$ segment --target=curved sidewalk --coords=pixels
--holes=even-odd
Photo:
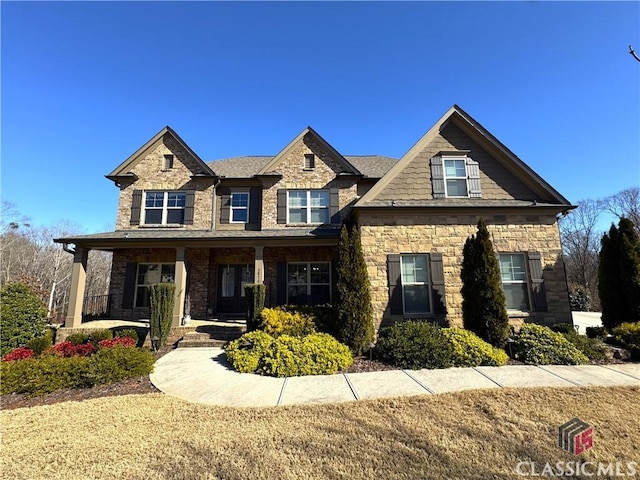
[[[252,374],[242,374],[232,370],[226,360],[223,350],[219,348],[184,348],[171,351],[156,362],[154,371],[150,376],[151,381],[161,392],[192,402],[211,405],[243,407],[341,402],[408,395],[432,394],[473,389],[513,387],[625,386],[640,386],[640,363],[605,365],[557,366],[533,366],[525,365],[494,367],[453,368],[438,370],[403,370],[282,378],[265,377]]]

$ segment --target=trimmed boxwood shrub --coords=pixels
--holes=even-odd
[[[277,308],[266,308],[262,310],[262,321],[259,328],[266,333],[275,337],[282,335],[303,336],[315,333],[316,329],[312,318],[301,313],[287,311]]]
[[[82,357],[78,356],[66,357],[45,354],[37,358],[28,358],[24,360],[9,362],[0,362],[0,372],[2,379],[0,386],[0,394],[17,393],[25,393],[31,396],[44,394],[65,388],[84,388],[149,374],[152,370],[155,359],[152,353],[146,349],[129,348],[119,345],[109,348],[100,349],[96,354],[90,357]]]
[[[245,373],[256,373],[269,376],[284,377],[303,375],[311,375],[332,374],[349,367],[354,360],[348,347],[342,344],[328,334],[316,333],[302,337],[296,337],[285,334],[275,338],[263,332],[255,331],[246,334],[234,341],[229,343],[226,348],[227,359],[236,370]]]
[[[486,342],[472,332],[458,327],[442,328],[442,332],[449,341],[453,349],[453,366],[459,367],[485,365],[488,366],[503,366],[509,359],[505,351]]]
[[[513,345],[512,346],[514,358],[528,364],[540,365],[557,364],[565,364],[569,365],[578,364],[583,364],[588,362],[588,358],[560,333],[554,332],[549,328],[541,325],[533,324],[525,324],[515,336]]]
[[[139,343],[139,336],[136,330],[132,328],[128,328],[130,329],[126,329],[118,330],[114,331],[114,337],[117,338],[121,338],[126,337],[130,338],[134,340],[136,345]]]
[[[67,336],[65,340],[67,342],[69,342],[75,345],[80,345],[88,342],[89,340],[89,334],[78,332],[79,333],[74,333]]]
[[[598,338],[603,340],[607,338],[607,333],[605,327],[599,326],[601,327],[586,327],[586,336],[589,338]]]
[[[591,338],[579,334],[574,330],[573,332],[563,333],[563,335],[568,341],[585,355],[587,356],[589,360],[600,361],[607,359],[607,349],[602,340],[601,339]]]
[[[555,332],[566,334],[567,333],[571,334],[576,333],[576,331],[572,323],[557,323],[550,326],[550,328]]]
[[[44,336],[35,338],[27,343],[27,347],[33,351],[36,356],[39,355],[53,345],[53,341],[52,336],[50,328]]]
[[[612,332],[618,342],[620,342],[624,347],[629,349],[633,358],[636,359],[640,359],[640,322],[633,323],[624,323],[614,328]]]
[[[0,329],[2,333],[0,337],[0,355],[4,355],[13,348],[25,346],[31,339],[43,336],[47,328],[47,309],[43,302],[28,285],[17,283],[7,283],[0,290]]]
[[[276,307],[284,311],[301,314],[310,318],[313,322],[317,331],[331,335],[335,337],[337,336],[338,329],[337,324],[337,316],[334,308],[331,304],[313,305],[312,306],[304,305],[284,305]]]
[[[238,339],[228,343],[225,349],[227,360],[230,362],[234,369],[242,373],[252,373],[256,372],[260,359],[272,345],[274,338],[270,335],[262,331],[258,330],[244,334]]]
[[[113,338],[113,333],[108,329],[98,329],[100,330],[95,330],[89,333],[88,338],[88,342],[92,344],[97,347],[100,342],[104,340],[109,340]]]
[[[426,368],[432,369],[441,368],[486,365],[502,365],[508,361],[508,357],[504,351],[489,344],[470,331],[456,327],[448,328],[441,328],[434,324],[417,321],[408,321],[381,329],[375,349],[376,356],[387,363],[403,368],[415,369]]]

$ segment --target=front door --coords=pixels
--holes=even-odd
[[[218,285],[218,313],[239,314],[246,314],[246,300],[244,287],[254,282],[254,266],[246,264],[228,264],[219,266]]]

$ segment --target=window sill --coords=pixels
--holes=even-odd
[[[315,171],[315,168],[303,168],[303,171],[312,172],[310,171]]]
[[[298,227],[296,228],[305,227],[316,227],[333,225],[330,223],[289,223],[284,226],[289,227]]]
[[[141,228],[153,228],[166,229],[170,229],[181,228],[185,226],[184,224],[142,224],[138,226]]]
[[[528,317],[532,316],[532,312],[528,311],[511,310],[507,310],[507,313],[509,317]]]

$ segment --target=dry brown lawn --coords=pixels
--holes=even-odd
[[[320,479],[329,478],[362,479],[519,478],[514,469],[518,461],[552,462],[576,460],[556,446],[557,426],[576,416],[595,426],[595,446],[579,458],[583,461],[623,462],[640,461],[640,388],[592,388],[493,390],[325,405],[248,409],[221,408],[192,404],[160,394],[134,395],[73,402],[0,412],[2,431],[2,452],[0,464],[2,479]]]

